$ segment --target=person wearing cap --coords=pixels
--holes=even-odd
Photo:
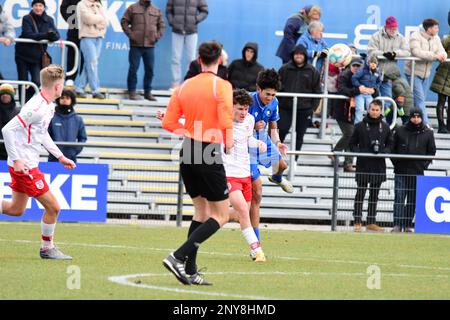
[[[394,226],[392,232],[411,232],[413,217],[414,217],[416,201],[416,181],[418,175],[424,175],[424,171],[431,164],[431,160],[415,160],[394,158],[390,160],[394,164],[395,182],[394,215]],[[396,128],[393,133],[393,138],[392,153],[409,155],[427,155],[434,156],[436,153],[436,148],[433,130],[423,123],[423,114],[421,108],[411,108],[409,115],[409,121],[404,125]]]
[[[19,38],[24,38],[38,41],[45,40],[52,42],[59,40],[60,36],[54,22],[53,18],[45,13],[46,4],[44,0],[32,0],[32,9],[29,14],[25,15],[22,20],[22,32]],[[40,71],[42,67],[41,64],[43,53],[47,48],[47,44],[16,43],[15,48],[15,58],[17,69],[18,79],[20,80],[29,81],[28,75],[30,74],[31,78],[31,81],[40,87]],[[32,88],[26,89],[26,102],[33,96],[34,92]],[[21,89],[19,86],[19,96],[21,96]]]
[[[425,19],[422,23],[422,27],[411,35],[409,41],[412,56],[422,59],[419,61],[415,61],[414,75],[413,73],[411,61],[406,61],[404,71],[409,82],[411,82],[411,77],[414,76],[413,90],[414,98],[414,105],[420,108],[423,114],[423,123],[427,125],[429,121],[425,103],[429,88],[429,79],[433,65],[432,62],[437,61],[444,62],[447,58],[447,54],[438,35],[439,29],[439,22],[434,19]]]
[[[15,37],[16,37],[14,28],[11,22],[9,17],[4,11],[2,5],[0,5],[0,43],[1,43],[5,46],[10,46],[13,42]],[[2,75],[0,71],[0,79],[4,79]]]
[[[372,55],[379,57],[384,57],[379,60],[379,70],[383,76],[385,72],[385,68],[388,66],[397,64],[396,58],[410,57],[409,43],[398,31],[398,22],[396,18],[390,15],[386,20],[384,26],[378,31],[372,35],[369,41],[367,50],[369,56]],[[383,77],[380,86],[380,96],[388,97],[392,97],[392,85],[389,80]],[[392,112],[387,115],[387,121],[389,124],[392,120]],[[389,110],[390,103],[385,101],[385,110]]]
[[[356,124],[362,121],[364,113],[373,99],[375,97],[379,95],[379,88],[381,81],[381,75],[378,69],[378,59],[374,56],[369,56],[366,60],[366,62],[363,67],[358,70],[352,77],[352,82],[354,86],[360,89],[361,93],[355,96],[355,124]]]
[[[76,94],[71,90],[66,89],[62,91],[61,97],[56,100],[55,114],[49,126],[48,131],[52,139],[59,142],[78,142],[82,143],[86,142],[87,138],[84,122],[81,116],[77,114],[75,110],[76,100]],[[82,151],[83,147],[62,146],[60,149],[64,156],[76,163],[77,161],[77,155]],[[54,157],[51,153],[49,153],[48,162],[58,162],[58,159]]]
[[[334,106],[333,114],[340,128],[342,135],[340,139],[336,144],[333,151],[350,151],[349,146],[349,142],[354,130],[354,115],[355,109],[354,98],[355,96],[364,92],[369,92],[368,89],[363,89],[353,86],[352,77],[365,62],[360,58],[354,57],[348,67],[341,72],[337,80],[338,88],[338,94],[345,95],[351,98],[347,100],[336,99],[336,103]],[[344,160],[344,166],[343,168],[344,172],[354,172],[353,163],[353,157],[346,156]],[[329,158],[333,161],[337,161],[333,156]]]
[[[15,97],[15,90],[13,86],[5,83],[0,85],[0,124],[2,128],[13,118],[19,113],[20,109],[16,106]],[[0,160],[7,160],[7,153],[5,147],[2,142],[0,145]],[[3,139],[3,136],[0,130],[0,139]]]

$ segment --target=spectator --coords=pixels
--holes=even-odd
[[[13,118],[19,113],[20,109],[16,107],[15,96],[15,90],[13,86],[5,83],[0,85],[0,121],[1,129]],[[0,160],[7,160],[7,153],[3,142],[0,145]],[[4,140],[3,139],[3,135],[0,129],[0,139]]]
[[[354,230],[357,232],[361,231],[363,201],[366,193],[367,188],[369,188],[369,198],[366,231],[382,232],[385,231],[376,224],[376,220],[378,196],[381,185],[386,179],[386,163],[384,158],[374,158],[358,157],[357,159],[355,180],[357,184],[357,191],[355,196],[354,209]],[[374,100],[370,103],[368,114],[362,121],[355,125],[355,129],[349,144],[352,152],[367,153],[389,153],[392,143],[391,133],[389,127],[382,119],[382,103],[378,100]]]
[[[324,61],[328,54],[328,47],[326,43],[322,38],[322,34],[324,27],[322,23],[318,21],[314,21],[309,24],[307,32],[306,32],[300,37],[299,44],[303,45],[307,50],[308,63],[313,65],[321,74],[323,73],[322,66]]]
[[[68,25],[67,37],[67,41],[73,42],[78,48],[79,52],[81,52],[78,26],[76,10],[77,4],[82,0],[62,0],[60,8],[60,13]],[[74,86],[74,81],[83,68],[84,63],[82,54],[79,54],[80,62],[79,67],[74,74],[66,77],[66,86]],[[67,70],[72,70],[74,66],[75,60],[75,50],[71,47],[67,45]]]
[[[186,62],[189,63],[195,59],[198,37],[198,24],[207,18],[208,14],[208,6],[206,0],[168,0],[166,7],[166,15],[168,22],[172,29],[172,57],[171,68],[173,81],[172,85],[172,89],[178,86],[181,82],[181,77],[182,73],[181,68],[182,55],[184,49],[186,56]]]
[[[87,136],[84,123],[82,117],[76,113],[74,109],[76,104],[76,96],[74,92],[70,90],[63,90],[61,97],[56,100],[55,114],[48,128],[49,133],[52,139],[57,142],[79,142],[83,143],[87,141]],[[59,148],[64,155],[64,156],[76,163],[77,161],[77,155],[82,151],[83,147],[66,147],[64,146]],[[58,162],[58,160],[49,152],[48,162]]]
[[[256,81],[258,73],[264,69],[262,65],[257,62],[258,54],[258,43],[248,42],[244,47],[242,51],[242,59],[233,60],[228,69],[229,73],[229,79],[232,84],[234,88],[244,89],[250,92],[256,91]]]
[[[411,35],[409,42],[412,56],[422,59],[421,61],[416,61],[415,65],[414,76],[413,95],[414,93],[414,105],[418,107],[422,110],[423,117],[422,119],[424,124],[428,125],[428,117],[425,102],[429,86],[429,78],[432,66],[432,61],[438,60],[442,62],[447,59],[447,55],[438,36],[439,28],[439,22],[433,19],[425,19],[422,24],[422,28]],[[410,60],[405,63],[405,73],[409,82],[411,82],[412,72],[412,64]]]
[[[29,14],[25,15],[22,20],[22,32],[19,38],[24,38],[38,41],[43,40],[55,41],[61,38],[59,34],[52,18],[45,13],[45,0],[32,0],[32,9]],[[47,44],[17,43],[15,47],[15,59],[17,67],[18,78],[19,80],[28,81],[28,72],[31,76],[31,81],[40,87],[40,74],[42,57],[47,48]],[[30,88],[26,90],[26,99],[27,101],[33,96],[34,90]],[[19,88],[19,96],[21,96],[21,88]]]
[[[370,56],[366,61],[363,67],[358,70],[352,77],[352,82],[355,87],[359,88],[361,93],[355,96],[355,124],[361,122],[366,108],[371,102],[373,100],[373,96],[378,96],[379,90],[379,86],[381,82],[381,76],[377,68],[378,62],[377,58],[374,56]]]
[[[340,74],[338,80],[338,94],[349,96],[351,98],[347,100],[335,100],[338,102],[335,106],[334,112],[334,116],[340,128],[342,135],[340,139],[336,144],[333,151],[349,151],[349,143],[354,131],[354,97],[361,93],[359,88],[353,86],[352,81],[352,75],[356,73],[359,68],[363,66],[364,62],[361,58],[353,58],[349,67]],[[346,156],[344,162],[344,172],[354,172],[353,163],[353,157]],[[333,156],[332,160],[336,161]]]
[[[10,21],[9,17],[3,10],[3,8],[1,4],[0,6],[0,41],[3,45],[8,46],[12,44],[14,40],[15,36],[16,37],[14,28]],[[4,79],[3,76],[0,71],[0,80]]]
[[[392,82],[392,98],[396,101],[397,107],[397,115],[402,119],[402,123],[405,124],[409,119],[408,115],[410,110],[414,105],[414,99],[412,90],[408,82],[403,78],[401,76],[399,67],[396,64],[386,65],[384,71],[384,78],[385,78]],[[390,107],[385,110],[385,114],[392,114]]]
[[[321,93],[320,78],[319,72],[311,65],[307,61],[307,53],[306,48],[302,45],[297,45],[294,49],[291,56],[291,61],[283,65],[279,71],[281,83],[281,88],[280,92],[303,93]],[[314,110],[319,106],[320,99],[306,98],[299,98],[297,102],[296,135],[296,150],[301,150],[303,142],[303,138]],[[281,143],[284,141],[291,127],[292,119],[293,99],[288,97],[279,97],[279,106],[280,118],[278,122]]]
[[[77,5],[77,14],[79,25],[79,29],[80,47],[85,61],[83,69],[80,75],[76,80],[76,93],[78,97],[86,98],[85,87],[89,82],[90,89],[94,99],[104,99],[105,97],[100,91],[100,80],[98,74],[98,65],[104,36],[105,36],[108,21],[105,9],[99,0],[81,0]]]
[[[447,108],[447,126],[444,125],[444,115],[445,103],[447,99],[447,106],[449,106],[450,102],[450,62],[442,62],[438,67],[431,85],[430,89],[438,94],[438,101],[436,109],[439,124],[439,128],[438,133],[450,133],[450,109]],[[450,56],[450,34],[442,40],[443,46],[447,53],[447,56]]]
[[[321,10],[319,6],[308,5],[308,6],[303,7],[300,11],[289,17],[285,24],[283,37],[281,42],[277,50],[276,55],[281,58],[283,64],[288,63],[291,59],[291,52],[295,47],[298,40],[301,36],[306,30],[308,26],[311,21],[316,21],[320,20],[321,16]]]
[[[145,71],[143,83],[144,87],[144,98],[151,101],[157,101],[151,93],[154,63],[154,49],[157,42],[163,35],[164,31],[164,23],[160,9],[152,5],[150,0],[141,0],[128,7],[121,20],[122,29],[130,40],[129,63],[127,82],[128,91],[130,100],[140,100],[136,92],[137,74],[141,58],[143,59]]]
[[[400,159],[396,158],[391,160],[394,166],[395,180],[394,220],[394,227],[392,232],[411,232],[413,218],[415,213],[416,195],[416,175],[424,175],[424,172],[432,161]],[[420,108],[411,108],[409,115],[409,121],[404,125],[395,129],[393,136],[393,140],[392,153],[420,155],[435,155],[436,149],[433,130],[423,124],[422,117],[422,112]]]
[[[190,62],[189,68],[184,78],[184,80],[186,80],[195,76],[201,73],[202,71],[201,65],[198,58]],[[227,56],[225,51],[222,47],[222,53],[221,58],[219,61],[218,71],[217,76],[225,80],[228,80],[228,69],[224,63],[225,61],[226,63],[226,58]]]
[[[398,22],[396,18],[392,16],[388,16],[385,22],[385,26],[381,28],[378,32],[374,33],[370,39],[368,45],[368,56],[383,56],[387,59],[381,59],[379,62],[379,70],[383,76],[384,75],[386,66],[397,65],[396,58],[405,57],[410,57],[409,45],[405,38],[398,32]],[[382,76],[382,81],[380,85],[380,96],[388,97],[392,98],[392,85],[389,80]],[[387,117],[387,121],[388,123],[392,122],[392,112]],[[389,107],[391,103],[385,103],[385,110]]]
[[[328,68],[328,75],[326,81],[327,90],[329,94],[337,94],[338,90],[338,79],[341,72],[341,69],[329,63]],[[341,102],[337,99],[330,99],[327,111],[328,113],[327,117],[332,118],[333,116],[333,112],[337,104]]]

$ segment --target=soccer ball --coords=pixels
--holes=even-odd
[[[349,46],[345,44],[340,43],[332,46],[329,50],[328,56],[329,60],[329,63],[339,68],[341,68],[345,67],[351,62],[353,53]]]

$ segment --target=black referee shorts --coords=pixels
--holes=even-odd
[[[221,201],[227,199],[229,192],[226,180],[226,176],[222,161],[221,145],[196,141],[188,138],[184,138],[182,150],[180,152],[180,171],[186,190],[192,199],[201,195],[209,201]]]

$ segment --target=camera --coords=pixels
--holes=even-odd
[[[380,149],[380,144],[378,140],[375,140],[371,142],[371,146],[374,153],[377,154],[379,153]]]

